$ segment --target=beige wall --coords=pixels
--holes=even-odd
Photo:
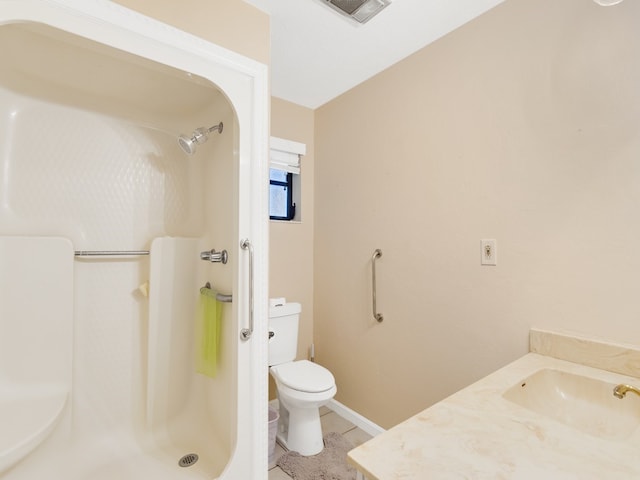
[[[289,301],[302,303],[298,347],[298,359],[308,358],[310,346],[313,341],[313,317],[314,305],[313,282],[314,188],[314,111],[277,98],[271,97],[271,135],[277,137],[306,144],[307,154],[301,158],[301,194],[302,222],[270,222],[270,256],[269,293],[270,297],[285,297]],[[270,398],[275,398],[275,386],[270,378]]]
[[[277,98],[272,98],[271,107],[271,132],[273,136],[306,144],[307,154],[301,158],[301,195],[302,221],[297,223],[289,222],[270,222],[270,280],[269,291],[271,297],[286,297],[288,301],[299,302],[302,307],[298,346],[298,359],[308,358],[309,349],[313,339],[313,246],[314,224],[314,111]]]
[[[270,31],[268,15],[241,0],[187,0],[175,1],[143,0],[113,0],[115,2],[171,25],[238,53],[269,65],[270,55]]]
[[[330,368],[337,378],[338,400],[387,428],[527,352],[527,333],[531,326],[584,333],[624,342],[640,343],[640,82],[640,2],[629,1],[606,9],[588,0],[511,0],[324,106],[316,111],[315,307],[316,360]],[[384,252],[378,263],[378,305],[386,320],[378,325],[371,316],[371,255],[377,247]],[[497,238],[497,267],[480,267],[481,238]]]

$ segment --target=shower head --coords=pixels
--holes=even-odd
[[[221,122],[217,125],[215,125],[207,129],[203,127],[198,128],[189,136],[181,134],[178,139],[178,143],[180,147],[186,154],[191,155],[195,153],[197,145],[205,143],[207,141],[209,134],[217,130],[221,134],[223,130],[223,123]]]

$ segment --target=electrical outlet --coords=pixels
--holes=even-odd
[[[497,266],[497,248],[495,239],[481,239],[481,265],[493,266]]]

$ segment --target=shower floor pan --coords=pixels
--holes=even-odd
[[[184,454],[196,453],[188,449],[168,445],[164,447],[146,448],[130,433],[119,431],[106,432],[100,437],[82,440],[74,440],[62,448],[49,445],[45,442],[31,455],[19,462],[10,470],[0,475],[5,480],[31,480],[35,478],[46,478],[50,480],[136,480],[153,478],[155,480],[190,480],[205,479],[210,480],[219,476],[220,465],[215,465],[211,455],[200,455],[198,461],[187,467],[181,467],[179,463]]]
[[[4,427],[19,415],[38,413],[37,418],[44,423],[37,424],[35,417],[30,423],[32,432],[28,434],[25,422],[21,428],[1,429],[2,440],[0,458],[1,465],[0,476],[3,480],[31,480],[35,478],[46,478],[50,480],[135,480],[151,478],[155,480],[193,480],[218,478],[229,459],[229,452],[216,437],[205,438],[194,433],[184,418],[178,418],[166,425],[166,436],[160,432],[143,432],[124,426],[93,432],[81,431],[60,432],[60,428],[56,429],[57,419],[64,416],[66,393],[57,397],[61,407],[55,414],[51,398],[48,418],[42,413],[44,398],[37,400],[26,395],[10,404],[3,399],[0,421]],[[199,455],[196,462],[180,462],[184,457],[193,454]],[[21,434],[23,441],[19,444],[8,436],[10,432],[16,435]],[[12,407],[14,418],[10,414]]]

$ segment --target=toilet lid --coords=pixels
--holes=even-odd
[[[323,367],[307,360],[303,360],[282,364],[271,368],[277,376],[278,381],[290,388],[299,391],[313,393],[322,392],[331,389],[335,384],[335,380],[330,371]]]

